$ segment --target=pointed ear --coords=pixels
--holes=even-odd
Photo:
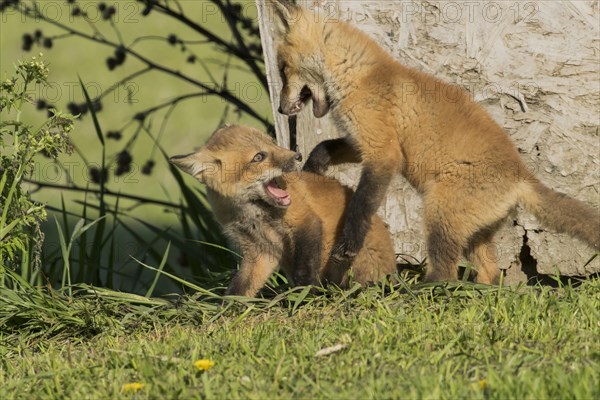
[[[206,181],[210,176],[216,172],[220,161],[209,155],[201,148],[199,151],[185,155],[179,155],[168,158],[170,162],[178,167],[183,171],[191,175],[203,183],[206,183]]]
[[[273,0],[272,5],[274,12],[274,20],[275,26],[278,32],[281,36],[285,36],[289,31],[293,23],[297,20],[300,7],[291,0]]]

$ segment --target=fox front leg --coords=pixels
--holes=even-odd
[[[252,251],[243,251],[244,257],[241,263],[239,271],[235,274],[226,291],[226,295],[244,296],[251,297],[255,296],[258,292],[265,284],[270,276],[276,269],[279,263],[279,259],[272,254],[264,252]]]
[[[314,285],[315,286],[319,284],[319,280],[318,276],[322,260],[322,251],[323,233],[321,220],[312,215],[312,219],[308,221],[299,229],[294,234],[294,251],[292,279],[295,285],[300,286]]]
[[[383,163],[379,159],[379,163],[365,163],[363,168],[358,186],[351,198],[346,213],[342,235],[336,241],[331,251],[329,261],[336,268],[342,271],[349,269],[364,243],[365,238],[371,226],[372,219],[383,201],[395,170],[394,166]]]
[[[310,172],[322,175],[326,172],[327,168],[332,165],[336,165],[344,163],[361,163],[361,158],[359,152],[357,151],[348,138],[340,138],[336,139],[326,140],[318,144],[311,152],[303,168],[304,171]]]

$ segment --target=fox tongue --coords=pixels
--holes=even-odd
[[[283,206],[287,206],[291,203],[291,199],[289,194],[284,190],[280,188],[274,178],[267,184],[266,188],[269,193],[277,202],[279,204]]]

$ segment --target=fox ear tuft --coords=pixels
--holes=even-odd
[[[279,34],[283,36],[288,33],[292,24],[297,20],[300,7],[291,0],[276,0],[272,2],[275,18],[275,25]]]
[[[178,167],[183,171],[191,175],[203,183],[205,183],[209,175],[215,172],[219,162],[211,157],[206,155],[201,151],[184,155],[178,155],[169,158],[169,162]]]

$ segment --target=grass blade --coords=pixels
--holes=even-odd
[[[159,269],[152,267],[146,264],[132,256],[130,257],[142,266],[148,269],[164,275],[174,280],[179,283],[196,291],[210,296],[214,298],[219,298],[221,297],[208,290],[189,282],[174,275],[164,271],[160,271]]]
[[[59,242],[61,250],[63,261],[63,271],[61,283],[61,289],[65,288],[66,283],[70,289],[71,284],[69,252],[62,229],[57,219],[54,218],[56,224],[57,230],[59,237]]]
[[[158,270],[152,283],[145,296],[146,298],[150,298],[155,288],[159,278],[163,271],[163,269],[167,261],[169,253],[171,243],[169,242],[166,249],[162,260],[159,266]]]

